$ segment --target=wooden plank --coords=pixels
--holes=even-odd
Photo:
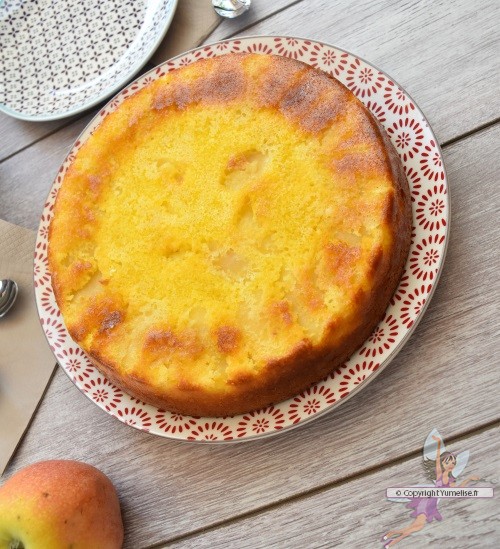
[[[406,527],[414,520],[404,504],[390,502],[385,499],[385,492],[388,487],[431,484],[423,472],[422,454],[395,465],[280,506],[231,523],[214,530],[196,535],[168,546],[176,549],[229,548],[237,547],[241,549],[280,548],[376,547],[380,539],[390,530]],[[500,523],[498,499],[441,499],[437,506],[443,518],[426,525],[421,531],[408,537],[399,547],[425,548],[436,545],[457,549],[498,546]],[[500,432],[498,426],[480,434],[461,439],[453,444],[444,443],[453,451],[470,450],[469,463],[458,483],[473,475],[489,479],[498,479],[500,475],[500,463],[497,458]],[[478,482],[477,486],[488,486],[486,482]],[[398,432],[393,428],[396,445]]]
[[[9,469],[9,474],[29,462],[56,457],[80,459],[91,463],[110,475],[117,485],[123,504],[128,547],[141,547],[166,541],[232,517],[345,478],[418,450],[427,433],[436,425],[449,438],[495,420],[500,416],[500,405],[495,388],[499,381],[498,369],[493,368],[499,349],[494,334],[498,333],[499,322],[495,300],[499,290],[499,257],[492,252],[498,248],[499,227],[496,219],[499,201],[497,144],[500,137],[500,124],[447,147],[445,151],[453,198],[453,231],[445,270],[436,294],[415,334],[393,363],[365,389],[334,412],[307,425],[271,438],[244,444],[207,446],[165,440],[131,429],[104,413],[77,391],[63,372],[57,373],[26,437]]]
[[[18,151],[55,132],[59,128],[66,126],[74,120],[77,128],[82,127],[82,123],[77,121],[82,115],[55,121],[45,122],[29,122],[18,120],[0,112],[0,162]],[[274,0],[270,2],[266,0],[253,0],[251,9],[241,16],[232,20],[224,19],[215,32],[206,39],[211,42],[216,41],[235,33],[276,13],[293,3],[301,0]],[[149,64],[147,68],[141,71],[149,70],[153,65]],[[95,108],[87,112],[96,112]]]
[[[498,32],[498,1],[484,0],[480,5],[469,0],[456,0],[452,3],[445,0],[344,0],[333,3],[329,0],[309,0],[292,6],[273,17],[244,30],[246,35],[290,35],[322,40],[359,55],[382,69],[402,85],[420,106],[434,129],[440,142],[448,141],[498,117],[500,110],[500,72],[498,68],[498,54],[500,43]]]
[[[36,123],[18,120],[11,117],[0,111],[0,162],[13,154],[48,135],[54,132],[59,128],[70,123],[72,120],[61,120],[49,122],[40,122]]]
[[[0,219],[32,229],[37,228],[40,215],[51,185],[63,160],[69,151],[73,143],[89,121],[93,118],[93,114],[88,114],[55,133],[19,153],[0,164],[0,187],[2,191],[2,197],[0,201]]]
[[[251,7],[248,11],[236,18],[232,19],[224,19],[221,23],[203,43],[209,44],[227,38],[245,30],[246,29],[271,17],[293,4],[299,4],[305,0],[252,0]]]

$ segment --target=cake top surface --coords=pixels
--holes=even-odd
[[[390,159],[376,122],[350,91],[325,74],[296,61],[275,56],[237,54],[200,61],[159,78],[122,103],[116,111],[108,115],[79,151],[67,172],[58,195],[50,231],[49,258],[55,294],[69,333],[90,355],[121,372],[160,387],[171,385],[188,390],[200,386],[214,391],[247,382],[273,361],[299,352],[306,345],[320,345],[326,336],[341,339],[360,312],[358,305],[372,289],[374,277],[393,241],[391,224],[396,190]]]

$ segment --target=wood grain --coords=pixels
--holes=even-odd
[[[279,507],[263,511],[208,532],[196,535],[168,545],[174,549],[231,548],[247,549],[270,548],[286,548],[377,547],[382,536],[390,530],[403,528],[413,521],[405,504],[391,502],[385,499],[385,492],[388,487],[430,484],[423,471],[421,454],[398,464],[351,481],[297,499]],[[494,499],[441,499],[438,506],[443,519],[427,525],[420,531],[407,539],[397,547],[423,548],[436,545],[457,549],[466,549],[497,546],[500,517],[498,510],[498,501]],[[470,449],[470,460],[458,483],[473,475],[493,479],[500,479],[500,462],[493,458],[497,451],[500,428],[496,427],[475,436],[466,437],[452,444],[445,443],[450,450],[458,452]],[[492,486],[485,482],[478,482],[476,486]],[[398,443],[396,434],[394,444]]]
[[[23,149],[33,143],[54,132],[59,128],[70,123],[71,119],[53,121],[51,122],[40,122],[36,123],[19,120],[11,117],[0,111],[0,161]]]
[[[388,368],[364,390],[333,413],[310,424],[272,438],[238,445],[206,446],[165,440],[131,429],[104,413],[79,393],[62,371],[57,373],[26,437],[9,469],[8,474],[33,461],[60,457],[82,459],[102,469],[116,484],[122,499],[127,534],[126,547],[135,548],[163,542],[233,517],[346,478],[419,450],[425,437],[434,426],[451,438],[500,418],[500,404],[498,399],[499,371],[493,367],[498,358],[498,316],[495,301],[498,294],[500,259],[491,251],[498,248],[499,187],[496,183],[499,161],[496,151],[500,133],[499,124],[445,148],[445,153],[453,200],[452,235],[444,274],[428,311],[408,344]]]
[[[90,114],[79,119],[62,129],[0,164],[0,189],[2,189],[2,198],[0,202],[0,219],[32,229],[37,227],[48,192],[62,162],[80,133],[92,118],[94,114]]]

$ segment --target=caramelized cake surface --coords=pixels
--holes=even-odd
[[[65,176],[57,198],[49,239],[49,262],[55,295],[70,334],[105,375],[132,395],[166,409],[192,415],[218,416],[244,412],[293,396],[343,362],[362,343],[380,319],[399,281],[409,248],[411,223],[409,191],[398,157],[377,122],[349,90],[325,74],[296,61],[275,56],[236,54],[200,61],[170,73],[146,86],[110,113],[78,152]]]

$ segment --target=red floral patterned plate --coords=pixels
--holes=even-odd
[[[447,180],[440,149],[434,135],[421,111],[405,91],[390,77],[372,65],[350,53],[321,42],[291,37],[247,37],[221,42],[192,50],[165,63],[138,79],[110,101],[83,132],[64,162],[54,182],[43,211],[36,244],[34,277],[37,303],[41,322],[51,347],[60,364],[78,388],[100,407],[123,422],[156,435],[188,441],[235,441],[267,436],[306,422],[334,408],[361,389],[395,357],[420,320],[435,288],[445,258],[449,227],[449,203]],[[292,57],[321,69],[334,76],[350,89],[371,111],[386,129],[401,158],[411,188],[413,215],[412,243],[404,274],[383,319],[360,349],[344,364],[323,380],[291,399],[260,410],[232,417],[218,418],[188,417],[162,410],[133,398],[115,386],[93,367],[84,353],[70,337],[65,327],[53,293],[47,260],[48,231],[58,190],[64,175],[76,152],[107,114],[113,111],[124,99],[155,79],[174,69],[201,59],[233,52],[245,51]]]

